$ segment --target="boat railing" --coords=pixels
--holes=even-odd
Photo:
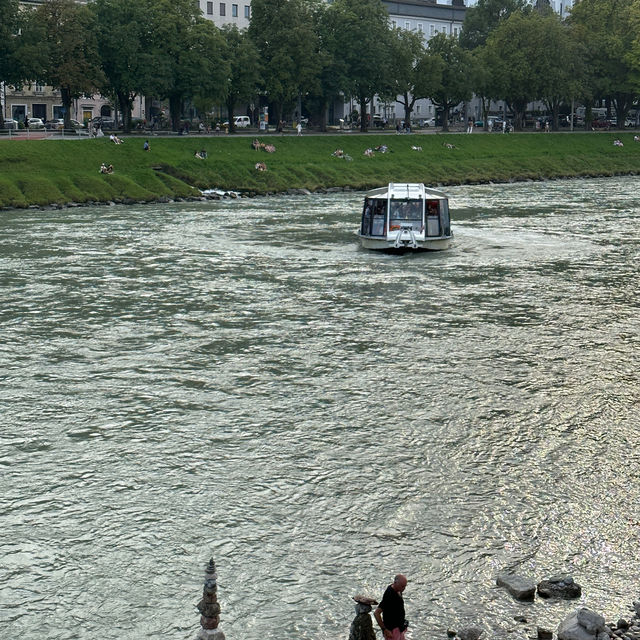
[[[401,229],[397,232],[396,237],[394,244],[394,248],[409,247],[414,249],[418,248],[418,245],[412,225],[401,225]],[[403,237],[405,233],[409,233],[409,241],[406,245]]]

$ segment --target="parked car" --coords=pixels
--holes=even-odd
[[[597,118],[592,121],[592,128],[608,129],[611,128],[612,124],[610,120],[603,118]]]
[[[109,117],[104,117],[100,116],[92,119],[91,122],[91,127],[98,127],[103,130],[113,130],[117,129],[117,123],[113,118]]]
[[[249,116],[235,116],[233,120],[235,128],[245,128],[250,126],[251,122]],[[228,120],[223,123],[223,126],[229,126],[229,122]]]
[[[49,130],[64,130],[64,118],[57,118],[47,121],[45,124],[45,128]],[[70,129],[79,129],[85,127],[75,119],[70,119]]]
[[[7,118],[8,119],[4,119],[4,123],[3,128],[6,129],[16,130],[19,128],[19,124],[15,119]]]
[[[430,118],[424,119],[420,121],[422,127],[435,127],[436,125],[436,120],[435,116]]]
[[[41,129],[45,129],[45,125],[42,119],[40,118],[30,117],[32,118],[28,118],[28,123],[29,129],[33,129],[36,130]]]

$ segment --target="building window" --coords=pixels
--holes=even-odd
[[[432,23],[430,26],[430,35],[433,36],[435,32],[435,27]]]
[[[39,81],[36,81],[35,86],[35,92],[38,93],[43,93],[46,86]]]
[[[212,1],[208,1],[206,7],[207,16],[208,15],[213,15],[214,11],[213,3]]]
[[[424,30],[423,25],[422,23],[418,23],[417,26],[417,31],[421,33],[423,33]]]
[[[454,36],[458,37],[458,27],[454,27],[453,30],[453,32]]]
[[[232,4],[232,17],[238,18],[238,5],[236,4]]]
[[[244,8],[244,16],[246,19],[250,19],[250,7],[249,5],[245,5]]]
[[[405,21],[405,30],[410,30],[411,26],[409,21]]]
[[[226,14],[226,7],[225,3],[221,3],[220,6],[220,16],[225,16]]]
[[[396,20],[392,20],[391,22],[392,24],[392,28],[396,28],[397,27],[397,23]]]

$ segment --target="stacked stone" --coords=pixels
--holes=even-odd
[[[202,598],[197,606],[201,616],[200,620],[201,628],[197,636],[197,640],[225,640],[225,635],[218,627],[220,619],[220,606],[217,600],[217,574],[214,560],[211,558],[205,570],[205,578]]]

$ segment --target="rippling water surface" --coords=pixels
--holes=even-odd
[[[128,208],[107,207],[1,213],[0,224],[1,343],[0,518],[0,626],[6,638],[193,638],[200,626],[197,611],[206,560],[216,557],[223,630],[230,640],[346,639],[353,612],[350,596],[360,591],[379,596],[393,574],[402,570],[410,580],[405,596],[414,640],[443,637],[445,630],[476,622],[507,638],[516,613],[555,626],[573,603],[518,604],[494,585],[497,572],[508,568],[537,580],[566,571],[583,585],[583,603],[615,619],[639,594],[637,563],[640,523],[638,435],[640,388],[638,377],[640,201],[636,178],[450,188],[456,244],[449,252],[398,257],[365,252],[356,245],[361,194],[336,194]]]

